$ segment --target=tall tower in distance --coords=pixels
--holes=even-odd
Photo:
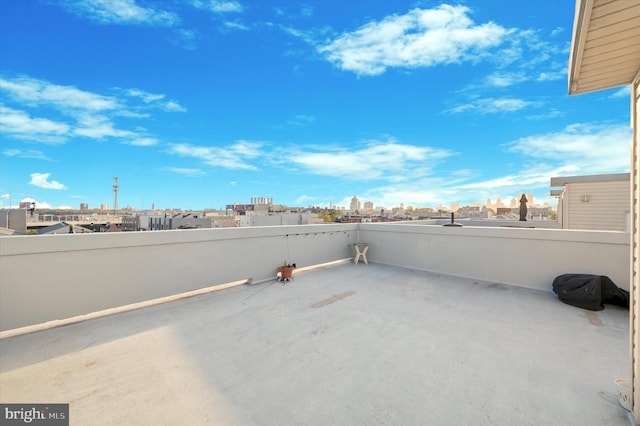
[[[113,188],[114,194],[114,214],[117,214],[118,208],[118,191],[119,187],[118,182],[118,178],[117,176],[113,178],[114,180]]]
[[[350,211],[355,212],[360,210],[361,208],[361,203],[359,199],[354,195],[351,200],[350,209]]]

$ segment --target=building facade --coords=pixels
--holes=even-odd
[[[558,222],[562,224],[562,229],[582,229],[589,230],[630,231],[630,173],[621,173],[619,174],[612,174],[581,176],[557,177],[551,178],[551,186],[560,188],[552,190],[552,194],[558,198]]]
[[[626,85],[630,85],[631,104],[630,123],[633,130],[631,143],[630,170],[631,235],[630,250],[630,349],[630,404],[634,423],[640,424],[640,303],[640,243],[640,131],[640,7],[637,1],[619,0],[576,0],[568,79],[570,96],[603,90]]]

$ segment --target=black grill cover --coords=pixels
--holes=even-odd
[[[585,309],[595,311],[603,310],[605,303],[629,308],[629,292],[625,290],[618,288],[613,281],[606,276],[583,274],[563,274],[555,278],[553,282],[553,290],[562,302],[571,305]]]

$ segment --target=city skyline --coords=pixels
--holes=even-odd
[[[154,211],[194,211],[230,210],[238,207],[245,208],[249,206],[269,206],[284,207],[294,209],[315,209],[320,208],[341,211],[358,211],[363,212],[385,210],[417,210],[430,209],[434,211],[444,210],[455,211],[461,208],[472,207],[484,207],[495,212],[499,208],[507,208],[516,209],[519,205],[519,200],[522,193],[507,200],[502,200],[499,196],[496,200],[488,199],[483,203],[479,202],[473,202],[469,204],[462,204],[455,202],[449,205],[415,206],[401,202],[397,205],[389,206],[377,205],[371,201],[363,201],[356,195],[352,196],[348,205],[331,204],[327,206],[301,205],[284,205],[269,197],[253,197],[247,202],[239,202],[228,204],[218,209],[213,208],[197,209],[183,209],[179,207],[156,208],[155,203],[150,206],[121,206],[117,209],[118,213]],[[115,204],[104,203],[99,206],[91,206],[87,203],[81,202],[78,207],[67,206],[62,210],[78,212],[86,211],[99,212],[116,212]],[[38,211],[61,210],[54,208],[39,206],[34,202],[28,201],[21,201],[15,208]],[[533,193],[526,194],[528,207],[556,207],[544,201],[540,204],[533,194]]]
[[[572,97],[567,96],[567,67],[573,20],[574,1],[513,2],[508,0],[451,2],[417,1],[382,2],[176,1],[146,3],[137,1],[27,1],[0,4],[0,209],[28,200],[47,208],[113,205],[113,177],[119,176],[118,205],[142,208],[216,209],[230,203],[244,203],[257,194],[289,206],[349,206],[352,195],[380,206],[428,207],[481,204],[500,197],[505,204],[519,193],[534,194],[538,204],[556,204],[549,194],[550,177],[625,172],[629,170],[629,87]]]

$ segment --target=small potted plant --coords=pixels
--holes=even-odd
[[[278,269],[280,276],[279,280],[284,282],[285,280],[288,281],[292,278],[293,273],[293,269],[297,268],[295,263],[291,264],[287,263],[286,259]]]

